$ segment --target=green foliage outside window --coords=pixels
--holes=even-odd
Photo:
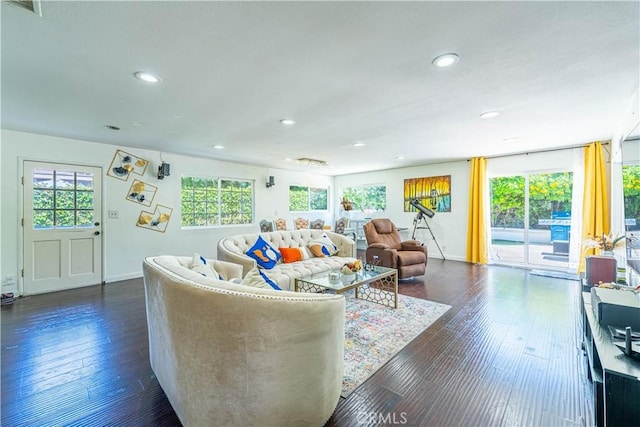
[[[552,212],[570,212],[572,200],[572,183],[573,177],[571,172],[535,174],[529,175],[529,229],[545,229],[549,226],[539,225],[539,219],[552,219]],[[491,227],[524,228],[525,190],[524,192],[525,180],[524,176],[493,177],[490,181],[491,203]]]
[[[309,188],[309,196],[310,210],[328,210],[328,191],[325,187],[324,189],[320,188]]]
[[[33,182],[32,201],[33,229],[39,229],[92,227],[94,222],[94,205],[93,174],[89,173],[51,170],[34,170],[32,178]]]
[[[291,185],[289,188],[289,204],[290,202],[289,211],[303,211],[324,210],[328,210],[328,189],[324,188],[316,188],[304,186],[299,186]]]
[[[181,177],[181,207],[182,215],[181,222],[182,226],[207,226],[251,224],[253,220],[253,184],[249,181],[217,179],[211,178]]]
[[[627,226],[627,230],[640,230],[640,165],[628,165],[622,167],[623,177],[623,186],[625,219],[636,219],[636,224]]]
[[[345,188],[344,187],[342,197],[350,201],[354,210],[365,211],[365,210],[372,211],[381,212],[386,210],[386,186],[380,185],[366,185],[362,186]]]

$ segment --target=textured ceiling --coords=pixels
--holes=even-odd
[[[2,1],[2,128],[247,163],[334,175],[576,145],[613,137],[640,80],[640,11],[638,2],[115,2],[42,2],[42,17]],[[447,70],[430,65],[434,57],[445,52],[458,52],[461,61]],[[139,69],[160,74],[163,84],[152,86],[132,78]],[[327,167],[310,167],[283,160],[287,158],[309,157],[326,161]],[[478,115],[493,109],[502,114],[488,121]],[[286,117],[298,121],[294,127],[283,127],[278,120]],[[108,130],[105,125],[120,126],[120,131]],[[352,147],[355,141],[365,142],[365,147]],[[225,145],[225,150],[213,150],[215,144]],[[503,141],[516,136],[517,142]]]

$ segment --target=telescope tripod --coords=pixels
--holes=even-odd
[[[441,255],[443,260],[446,259],[443,252],[440,247],[428,223],[422,214],[418,212],[418,214],[414,219],[413,224],[414,224],[412,236],[412,240],[415,240],[416,229],[427,229],[429,232],[433,240]],[[421,220],[424,224],[424,226],[417,226]]]

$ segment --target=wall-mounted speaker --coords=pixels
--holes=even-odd
[[[266,184],[266,187],[269,188],[275,185],[275,183],[274,176],[269,176],[269,178]]]
[[[170,164],[163,162],[162,163],[158,168],[158,174],[157,178],[161,180],[162,179],[166,176],[170,176]]]

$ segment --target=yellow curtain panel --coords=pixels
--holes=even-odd
[[[602,235],[610,232],[609,201],[607,188],[606,172],[602,144],[601,142],[594,142],[585,147],[584,182],[583,214],[582,219],[582,241]],[[585,257],[593,253],[594,249],[589,249],[582,246],[578,269],[578,272],[585,272]]]
[[[474,263],[484,264],[488,264],[487,225],[486,214],[487,210],[485,207],[488,202],[485,198],[487,181],[486,178],[486,164],[487,162],[485,158],[472,158],[471,165],[468,218],[467,261]]]

